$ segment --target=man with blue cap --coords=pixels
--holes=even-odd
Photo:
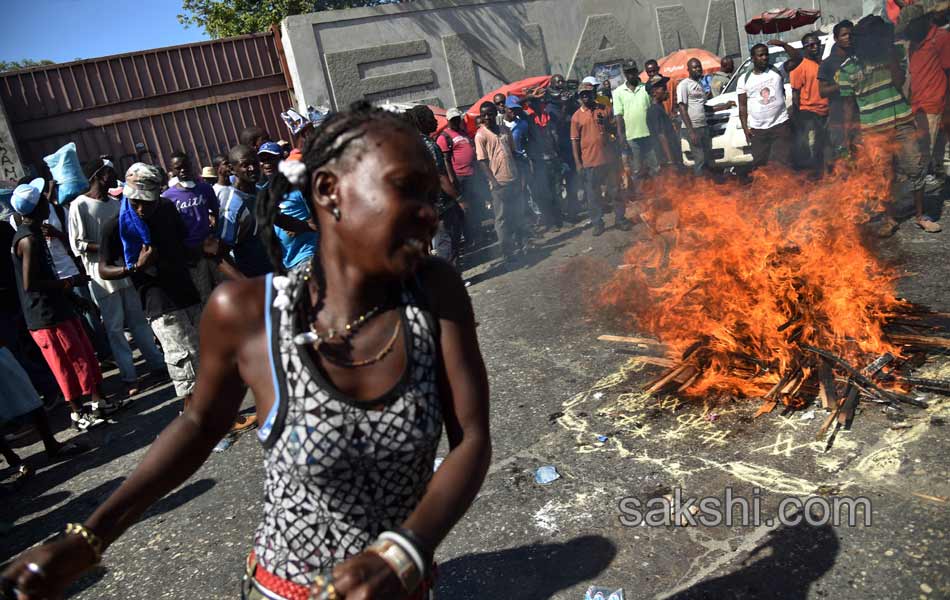
[[[31,335],[43,354],[71,410],[71,422],[76,429],[82,431],[103,422],[101,418],[108,410],[100,393],[102,376],[98,359],[68,296],[72,288],[89,284],[87,275],[75,275],[65,279],[58,279],[44,237],[43,224],[50,212],[49,204],[43,194],[47,182],[39,178],[15,188],[11,200],[12,208],[22,217],[12,243],[12,256],[22,312]],[[83,397],[91,398],[91,412],[83,406]]]
[[[258,184],[259,189],[268,187],[272,178],[278,171],[279,163],[283,156],[283,150],[279,144],[275,142],[270,141],[262,144],[259,148],[257,153],[261,168],[262,177]]]

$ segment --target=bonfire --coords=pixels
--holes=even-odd
[[[879,402],[899,409],[900,404],[926,405],[908,392],[912,385],[950,391],[950,382],[914,381],[905,374],[918,363],[922,350],[950,347],[950,339],[934,335],[950,318],[896,297],[897,272],[878,257],[868,244],[869,217],[883,210],[892,165],[883,144],[868,144],[861,157],[840,163],[835,172],[817,183],[800,174],[778,169],[758,171],[751,186],[702,184],[685,189],[682,179],[658,178],[646,184],[636,210],[651,232],[626,251],[624,262],[600,292],[599,303],[620,310],[638,331],[652,335],[648,339],[606,337],[613,340],[640,342],[665,351],[665,357],[651,362],[668,367],[646,389],[708,399],[761,398],[760,415],[781,405],[794,410],[818,397],[830,413],[821,433],[834,421],[849,425],[858,401]]]

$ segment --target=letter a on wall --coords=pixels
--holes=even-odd
[[[580,79],[591,74],[593,67],[599,64],[616,62],[626,59],[632,59],[641,64],[644,59],[641,51],[630,35],[612,14],[601,14],[588,16],[570,68],[570,78]]]

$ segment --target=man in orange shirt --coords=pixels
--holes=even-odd
[[[942,153],[938,151],[937,140],[942,127],[943,115],[946,103],[948,79],[946,70],[950,68],[950,33],[933,25],[928,19],[919,18],[912,21],[907,29],[906,34],[911,43],[909,49],[909,67],[911,86],[910,100],[919,131],[930,133],[926,137],[928,144],[927,160],[930,172],[925,179],[925,186],[929,191],[937,188],[943,183],[932,173],[941,171],[937,167],[942,163]],[[917,5],[906,9],[922,11]]]
[[[824,168],[824,148],[826,137],[826,123],[829,110],[829,102],[819,94],[819,86],[818,75],[822,52],[818,36],[814,33],[809,33],[802,37],[804,59],[799,66],[790,73],[790,82],[793,92],[793,109],[795,117],[797,135],[796,144],[799,165],[811,171],[813,177],[820,178]]]
[[[632,227],[625,218],[625,202],[618,198],[615,174],[611,172],[614,163],[608,133],[613,130],[613,115],[611,109],[598,103],[593,83],[585,81],[580,84],[577,92],[582,106],[573,116],[571,122],[571,136],[573,155],[577,170],[581,174],[593,229],[593,236],[600,236],[604,231],[602,200],[605,195],[607,204],[613,206],[616,228],[627,231]]]

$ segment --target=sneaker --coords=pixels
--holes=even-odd
[[[929,217],[924,216],[917,219],[916,222],[917,225],[926,232],[930,233],[934,233],[942,231],[942,226],[938,223],[934,221]]]
[[[622,219],[616,223],[615,227],[622,231],[630,231],[632,228],[632,226],[628,220]]]
[[[943,179],[938,178],[932,174],[927,174],[924,179],[924,184],[925,192],[930,193],[934,192],[942,188],[944,184]]]
[[[71,412],[70,414],[71,424],[74,429],[80,432],[83,432],[106,422],[102,419],[97,417],[87,411],[81,413],[77,412]]]
[[[598,237],[604,233],[605,228],[603,223],[595,223],[592,232],[592,236]]]
[[[104,399],[100,402],[91,402],[91,408],[93,413],[96,417],[103,418],[121,409],[125,401],[120,398],[115,399]]]

